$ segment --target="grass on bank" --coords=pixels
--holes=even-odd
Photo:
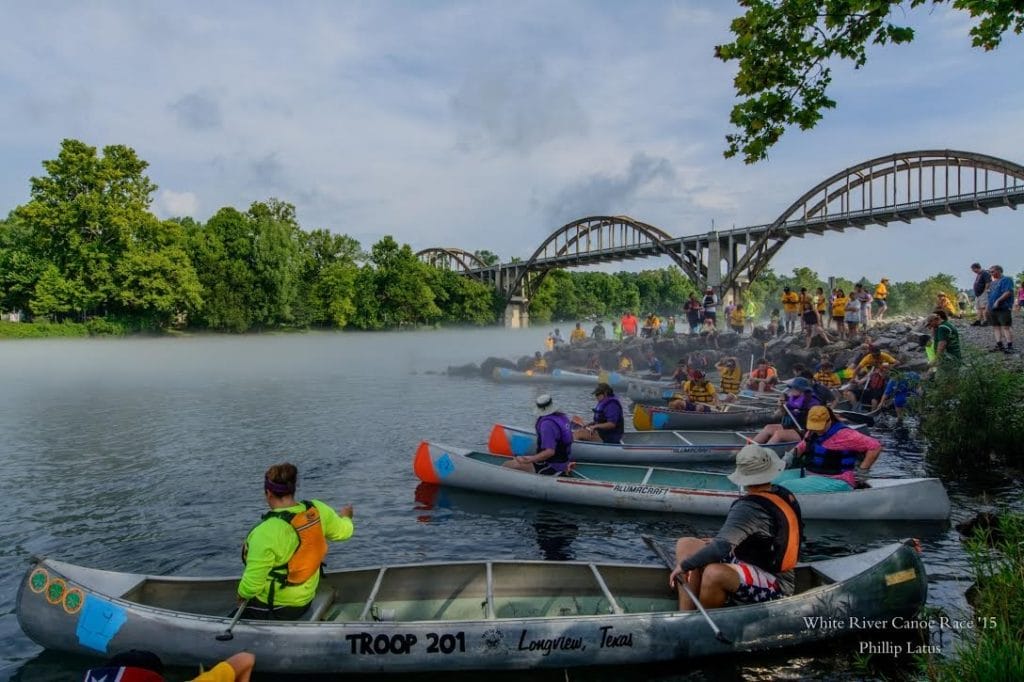
[[[950,658],[942,660],[926,657],[919,662],[928,679],[938,682],[1005,682],[1024,680],[1024,570],[1024,513],[1003,513],[999,518],[997,529],[979,529],[966,544],[977,588],[972,601],[975,617],[975,626]]]
[[[961,472],[975,469],[980,465],[997,463],[1024,469],[1024,364],[1019,360],[1008,361],[1004,358],[969,350],[962,367],[939,372],[926,386],[921,402],[921,434],[927,439],[929,459],[945,470]]]

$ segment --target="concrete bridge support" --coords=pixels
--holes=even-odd
[[[503,319],[504,326],[511,329],[528,328],[529,324],[528,301],[520,296],[513,296],[507,304],[504,312]]]

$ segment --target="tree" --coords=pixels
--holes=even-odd
[[[894,8],[902,13],[905,4],[894,0],[740,0],[747,12],[730,23],[735,41],[715,47],[715,56],[724,61],[738,61],[739,70],[733,81],[737,95],[744,99],[731,110],[730,121],[740,132],[726,135],[726,158],[742,153],[746,164],[766,159],[768,151],[779,139],[787,126],[795,125],[804,130],[814,127],[821,118],[823,109],[834,108],[836,103],[826,93],[832,77],[829,59],[837,58],[852,61],[857,69],[867,62],[867,44],[908,43],[914,39],[914,29],[889,21]],[[1011,30],[1020,35],[1024,30],[1024,4],[1016,0],[952,0],[952,7],[968,12],[977,22],[970,31],[973,45],[989,51],[998,47],[1005,32]],[[947,0],[910,0],[909,7],[946,4]]]
[[[487,266],[497,265],[500,261],[500,257],[496,254],[488,250],[480,250],[474,251],[474,255]]]
[[[435,302],[435,294],[428,284],[431,266],[420,262],[407,244],[400,246],[389,234],[371,247],[369,263],[361,268],[356,279],[356,289],[358,294],[354,324],[362,329],[381,329],[421,323],[433,323],[441,317],[441,311]]]
[[[356,261],[365,258],[358,241],[347,235],[339,235],[320,229],[306,234],[302,251],[303,259],[300,300],[303,306],[303,315],[310,324],[342,328],[348,325],[355,312],[355,285],[358,272]]]
[[[118,299],[131,315],[144,319],[150,327],[158,329],[173,325],[180,316],[186,317],[202,305],[202,287],[185,247],[185,234],[180,224],[169,221],[161,222],[151,215],[149,220],[136,227],[127,250],[116,265],[118,284]]]

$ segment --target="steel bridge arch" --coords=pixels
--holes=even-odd
[[[748,248],[723,279],[722,289],[730,287],[745,269],[751,282],[786,242],[797,233],[793,228],[812,222],[822,223],[824,227],[803,229],[820,235],[829,229],[841,229],[875,223],[885,225],[889,222],[880,216],[871,218],[869,214],[878,211],[903,222],[922,217],[934,220],[936,214],[962,214],[951,203],[975,198],[970,208],[987,212],[988,208],[978,200],[1024,184],[1024,166],[1001,158],[979,153],[948,150],[920,150],[896,153],[868,160],[840,171],[820,182],[792,203]],[[883,180],[882,205],[876,205],[874,187],[879,179]],[[989,173],[1002,178],[1002,188],[989,189]],[[830,228],[829,207],[839,203],[834,224]],[[852,198],[856,193],[861,199],[861,210],[851,210]],[[956,169],[956,193],[951,193],[950,169]],[[965,194],[963,173],[965,169],[972,171]],[[925,184],[926,168],[931,171],[930,187]],[[978,171],[983,171],[984,187],[979,186]],[[902,189],[907,201],[900,202],[897,193]],[[926,203],[929,208],[939,205],[941,210],[925,212]],[[939,179],[935,172],[940,168],[945,168],[944,176]],[[1017,209],[1004,195],[1004,205]],[[898,179],[906,177],[901,189]],[[892,202],[889,204],[890,178]],[[916,192],[912,182],[917,179]]]
[[[615,247],[602,247],[614,243],[614,231],[619,229],[619,241],[638,243],[649,242],[653,248],[667,255],[693,279],[698,279],[695,267],[675,250],[665,243],[674,238],[661,229],[625,216],[590,216],[567,223],[550,234],[523,264],[521,270],[509,288],[509,295],[522,290],[529,297],[530,292],[526,290],[527,283],[537,288],[551,269],[556,269],[554,265],[547,267],[537,265],[538,261],[552,260],[571,257],[573,249],[578,256],[592,262],[600,262],[600,252],[606,248],[610,251]],[[529,273],[539,271],[539,275],[530,282]],[[598,248],[592,248],[593,241],[597,241]]]
[[[472,253],[456,247],[432,247],[418,251],[415,255],[419,260],[432,266],[455,271],[461,274],[470,274],[474,270],[484,269],[488,267],[479,257]]]

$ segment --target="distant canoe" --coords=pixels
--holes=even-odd
[[[777,417],[777,406],[767,407],[728,404],[724,404],[720,411],[705,412],[674,410],[668,408],[637,403],[634,407],[633,416],[633,427],[641,431],[653,430],[726,430],[760,426],[770,422]]]
[[[572,446],[572,458],[579,462],[616,463],[642,463],[680,465],[709,462],[728,462],[734,460],[736,452],[752,440],[756,432],[716,431],[656,431],[626,431],[620,444],[584,441],[575,441]],[[492,453],[509,456],[536,453],[536,436],[533,430],[497,424],[492,427],[487,449]],[[780,454],[796,446],[797,442],[785,442],[767,446]]]
[[[743,494],[724,474],[668,468],[615,464],[576,463],[571,475],[557,477],[537,475],[502,467],[508,457],[424,442],[418,446],[413,462],[414,472],[424,482],[554,502],[626,509],[718,516],[726,516],[732,503]],[[903,479],[869,479],[867,488],[841,492],[797,493],[804,519],[861,520],[945,520],[949,517],[950,503],[945,489],[937,478],[907,478]]]
[[[528,371],[519,371],[502,367],[495,367],[492,372],[493,380],[503,383],[540,383],[591,386],[595,386],[603,380],[614,388],[625,387],[630,380],[635,382],[636,378],[615,372],[588,373],[578,372],[556,368],[549,373],[544,373]]]
[[[165,577],[97,570],[50,559],[35,559],[20,584],[15,611],[22,629],[34,642],[56,651],[99,657],[134,648],[153,651],[168,665],[197,667],[243,649],[255,653],[260,673],[405,673],[426,671],[527,669],[651,663],[763,650],[830,639],[847,633],[846,628],[815,625],[857,617],[863,622],[884,622],[915,615],[927,598],[927,577],[919,556],[910,546],[901,543],[846,557],[798,565],[795,570],[796,595],[770,602],[711,610],[715,622],[732,644],[717,641],[699,612],[679,612],[663,566],[606,563],[487,560],[374,567],[327,572],[321,579],[320,592],[303,621],[241,620],[234,628],[232,642],[217,641],[230,620],[224,617],[236,601],[237,578]]]

